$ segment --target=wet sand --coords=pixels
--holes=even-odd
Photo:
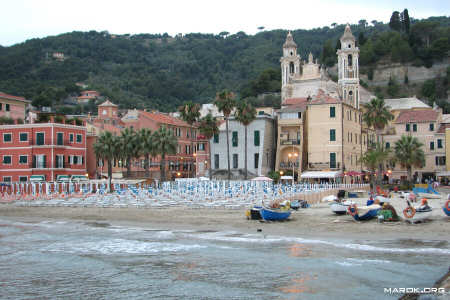
[[[378,223],[376,219],[364,222],[356,222],[348,215],[336,215],[332,213],[329,204],[323,202],[306,209],[300,209],[292,213],[290,220],[283,222],[262,222],[255,220],[247,220],[244,209],[237,210],[223,209],[191,209],[178,207],[151,209],[129,207],[125,208],[75,207],[18,207],[11,204],[0,204],[0,217],[28,222],[40,221],[44,219],[51,220],[68,220],[84,222],[98,222],[99,226],[118,225],[136,226],[154,229],[212,231],[236,231],[246,233],[253,233],[259,230],[266,234],[271,235],[333,238],[346,239],[422,239],[447,240],[450,235],[450,218],[445,216],[441,207],[445,203],[444,196],[440,199],[429,199],[429,203],[433,210],[433,215],[430,221],[413,225],[403,221],[395,222]],[[406,206],[405,199],[400,199],[397,195],[390,201],[401,217],[402,211]],[[365,204],[366,198],[351,199],[361,205]]]

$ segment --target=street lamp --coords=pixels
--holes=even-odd
[[[292,186],[294,183],[294,173],[295,165],[296,157],[298,157],[298,155],[295,151],[294,153],[289,153],[288,156],[290,158],[292,157],[293,158],[292,167]]]
[[[196,152],[194,153],[193,154],[194,159],[193,161],[193,165],[191,166],[193,175],[196,175],[194,176],[193,177],[193,178],[197,176],[196,171],[196,167],[195,169],[196,164],[196,160],[197,154]]]

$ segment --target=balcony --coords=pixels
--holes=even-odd
[[[333,167],[330,164],[330,162],[317,162],[315,163],[309,163],[308,166],[309,170],[318,170],[329,169],[333,170],[340,169],[340,162],[335,162]]]
[[[294,167],[294,168],[298,168],[300,165],[299,161],[293,162],[286,161],[282,161],[281,163],[280,161],[279,167],[283,169],[290,169]]]
[[[282,139],[284,140],[280,140],[280,144],[283,145],[300,145],[300,140],[296,139]]]

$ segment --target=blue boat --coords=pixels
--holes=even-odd
[[[369,220],[376,217],[378,212],[381,208],[381,206],[376,204],[372,204],[374,205],[359,207],[361,208],[357,208],[356,205],[351,205],[348,209],[349,214],[357,221],[362,221]]]
[[[260,211],[261,216],[264,220],[269,221],[282,221],[288,219],[291,214],[290,210],[271,209],[264,207],[262,207]]]
[[[450,209],[448,209],[450,206],[450,200],[447,200],[447,201],[443,207],[443,209],[444,213],[448,216],[450,216]]]

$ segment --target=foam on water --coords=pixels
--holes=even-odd
[[[261,234],[251,234],[236,236],[236,232],[212,232],[210,233],[205,233],[197,235],[191,235],[201,239],[221,241],[226,242],[249,243],[278,243],[291,242],[309,244],[320,244],[327,245],[339,248],[345,248],[358,251],[377,252],[403,253],[422,254],[429,254],[450,255],[450,249],[432,248],[388,248],[364,244],[350,243],[343,243],[321,240],[317,240],[294,237],[286,237],[282,236],[278,237],[272,236],[268,236]]]
[[[111,239],[109,240],[91,242],[71,243],[56,243],[48,246],[42,251],[55,252],[60,252],[74,254],[79,254],[83,255],[88,254],[118,255],[125,254],[143,255],[150,254],[154,254],[162,252],[177,252],[188,251],[205,248],[206,246],[195,244],[181,244],[173,243],[151,242],[122,239]]]

